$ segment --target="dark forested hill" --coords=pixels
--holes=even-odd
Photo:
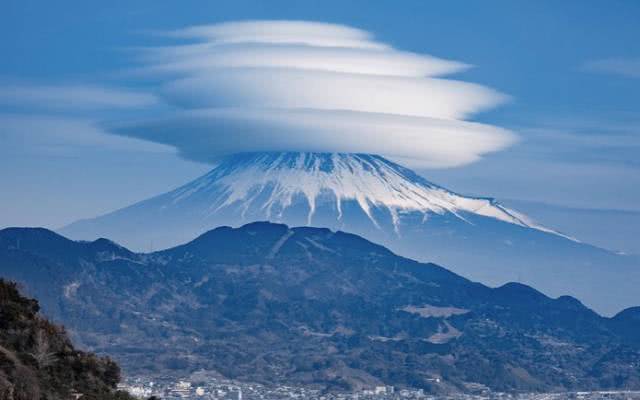
[[[149,254],[135,254],[103,238],[94,242],[75,242],[43,229],[7,229],[0,232],[0,276],[17,280],[41,300],[45,314],[64,323],[84,347],[115,357],[131,375],[178,374],[199,369],[215,371],[229,378],[266,383],[287,383],[343,390],[383,383],[423,388],[435,392],[463,390],[478,382],[497,390],[546,390],[610,388],[640,388],[639,313],[632,309],[612,319],[603,318],[569,296],[552,299],[527,286],[515,282],[494,289],[469,281],[437,265],[420,263],[399,256],[358,236],[316,228],[294,228],[272,223],[253,223],[237,229],[222,227],[206,233],[185,245]]]
[[[21,296],[14,283],[0,279],[0,400],[45,400],[70,399],[77,395],[86,400],[133,400],[126,393],[114,391],[120,377],[120,369],[112,360],[89,353],[76,350],[68,339],[64,329],[49,322],[38,314],[39,306],[37,301]]]

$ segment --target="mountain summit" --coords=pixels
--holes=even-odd
[[[525,227],[556,233],[532,222],[525,216],[502,206],[490,198],[465,197],[430,182],[410,170],[377,155],[360,154],[283,152],[279,153],[244,153],[226,157],[209,173],[175,190],[96,219],[77,222],[65,228],[62,232],[85,236],[93,229],[98,234],[110,234],[112,222],[124,217],[138,219],[143,225],[134,224],[146,232],[149,221],[140,220],[152,214],[161,219],[175,219],[184,237],[172,232],[152,232],[154,245],[163,248],[182,243],[209,228],[225,224],[234,225],[259,220],[287,221],[294,220],[298,225],[321,226],[350,230],[365,225],[381,230],[391,227],[395,235],[401,235],[405,216],[415,213],[420,214],[424,222],[432,215],[447,215],[464,221],[464,214],[474,214]],[[125,226],[116,238],[126,245],[144,249],[151,242],[142,242],[130,226]]]
[[[510,281],[521,281],[532,285],[553,296],[570,293],[604,314],[612,314],[625,307],[637,305],[633,283],[640,284],[640,272],[634,266],[637,259],[620,256],[588,245],[537,224],[522,214],[501,205],[493,199],[460,195],[428,181],[414,172],[380,156],[363,154],[277,152],[236,154],[226,157],[209,173],[177,189],[94,219],[79,221],[61,229],[64,235],[77,239],[95,239],[104,235],[139,250],[168,247],[183,243],[208,230],[221,225],[240,226],[248,222],[265,220],[295,225],[316,226],[356,233],[408,257],[449,265],[456,272],[489,285],[500,285]],[[624,278],[614,294],[607,293],[612,286],[607,281]],[[607,268],[623,268],[630,273],[608,274]]]

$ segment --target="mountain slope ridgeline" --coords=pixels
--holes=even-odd
[[[93,242],[75,242],[43,229],[6,229],[0,232],[0,275],[19,281],[41,300],[46,314],[65,323],[79,343],[95,351],[113,356],[131,375],[178,374],[203,369],[244,381],[306,385],[344,391],[385,383],[403,387],[422,387],[432,392],[465,391],[472,384],[482,384],[497,390],[549,390],[611,388],[640,388],[640,328],[635,308],[611,318],[603,318],[568,295],[553,299],[523,284],[510,283],[495,289],[475,283],[434,264],[424,264],[407,259],[355,235],[318,228],[290,228],[285,225],[259,222],[237,228],[223,227],[207,232],[184,245],[152,253],[134,253],[104,238]]]

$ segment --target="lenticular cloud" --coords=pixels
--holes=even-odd
[[[223,154],[242,151],[280,151],[287,150],[376,153],[421,166],[436,167],[453,167],[473,162],[485,154],[503,149],[514,141],[514,136],[502,128],[465,121],[476,113],[497,106],[505,100],[505,96],[487,87],[441,77],[469,68],[466,64],[398,50],[377,41],[367,32],[342,25],[292,21],[253,21],[191,27],[166,34],[168,38],[189,41],[175,45],[141,49],[138,54],[142,66],[137,72],[160,77],[163,82],[159,96],[177,108],[171,115],[111,127],[117,133],[175,146],[184,157],[201,162],[213,162]]]

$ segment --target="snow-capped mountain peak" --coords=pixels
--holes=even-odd
[[[637,303],[637,287],[640,277],[635,259],[614,254],[577,241],[534,223],[525,216],[500,204],[491,198],[464,196],[446,189],[395,163],[377,155],[279,152],[275,153],[247,153],[225,157],[207,174],[174,190],[93,219],[76,222],[62,229],[60,233],[76,239],[112,238],[128,247],[146,251],[186,243],[202,233],[223,225],[238,227],[254,221],[280,222],[292,226],[311,226],[351,232],[382,245],[403,256],[444,265],[467,278],[490,285],[499,285],[514,281],[524,282],[555,296],[570,294],[608,313]],[[612,267],[618,271],[615,275],[629,277],[616,281],[616,293],[593,289],[610,280]],[[312,240],[294,242],[313,258],[312,247],[319,245]]]
[[[343,218],[343,202],[355,201],[375,226],[379,226],[371,208],[385,209],[391,215],[395,231],[399,232],[400,214],[408,212],[420,212],[426,220],[431,213],[442,214],[449,212],[464,220],[461,211],[477,214],[525,227],[554,232],[536,224],[525,216],[506,208],[489,198],[467,197],[452,192],[430,182],[413,172],[380,156],[364,154],[283,152],[279,153],[256,153],[238,154],[225,158],[208,174],[170,193],[174,205],[199,196],[213,197],[208,213],[213,213],[230,206],[241,205],[243,215],[260,200],[259,206],[264,212],[264,217],[270,220],[282,218],[283,212],[301,197],[308,203],[307,224],[311,225],[318,203],[333,202],[339,221]]]

